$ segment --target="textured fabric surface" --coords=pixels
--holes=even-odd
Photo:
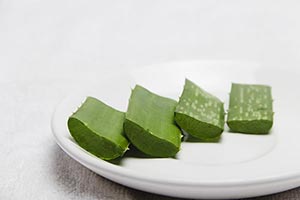
[[[79,164],[65,154],[56,144],[51,133],[50,120],[55,107],[65,95],[80,88],[86,81],[96,83],[112,74],[120,76],[129,68],[168,61],[203,59],[223,60],[221,59],[250,60],[262,64],[262,66],[283,68],[300,66],[300,1],[272,1],[262,0],[240,1],[203,1],[193,0],[189,1],[167,0],[142,1],[136,0],[131,1],[71,0],[62,1],[58,0],[45,1],[39,0],[0,0],[0,168],[0,199],[7,200],[33,199],[37,200],[68,199],[76,200],[113,199],[158,199],[174,199],[138,191],[119,185],[97,175]],[[292,200],[300,199],[300,188],[282,193],[258,198],[265,200]]]

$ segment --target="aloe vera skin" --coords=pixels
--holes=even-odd
[[[110,160],[114,159],[123,155],[128,148],[129,143],[124,135],[123,130],[123,124],[125,116],[123,112],[118,111],[111,107],[96,99],[92,97],[88,97],[85,101],[77,111],[69,117],[68,122],[68,127],[70,132],[72,136],[79,145],[83,148],[89,152],[102,159],[106,160]]]
[[[261,85],[239,84],[233,83],[231,87],[230,100],[228,113],[227,124],[232,132],[237,132],[253,134],[268,134],[273,125],[273,114],[274,116],[273,107],[273,101],[271,91],[271,87],[266,85]]]
[[[216,97],[210,94],[202,89],[190,80],[186,79],[183,91],[178,104],[175,111],[175,121],[181,128],[194,137],[198,138],[202,140],[207,140],[214,139],[220,137],[224,129],[225,120],[224,119],[225,116],[223,102]]]
[[[125,119],[124,127],[127,137],[134,146],[145,154],[155,157],[172,157],[179,151],[181,142],[181,132],[174,122],[174,112],[177,102],[171,99],[159,96],[138,85],[137,84],[132,91]]]

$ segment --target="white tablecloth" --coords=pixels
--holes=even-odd
[[[56,144],[52,136],[50,125],[51,115],[58,102],[68,93],[74,91],[87,81],[97,82],[111,74],[121,74],[124,70],[145,65],[169,61],[204,59],[221,60],[219,59],[248,60],[257,62],[267,67],[273,66],[296,67],[300,64],[300,1],[294,1],[200,1],[179,1],[175,0],[165,1],[130,1],[68,0],[64,1],[58,0],[45,1],[39,0],[0,0],[0,141],[0,200],[14,199],[125,199],[170,199],[168,198],[141,192],[118,185],[99,176],[85,168],[67,156]],[[260,199],[300,199],[300,190],[296,189],[283,193]]]

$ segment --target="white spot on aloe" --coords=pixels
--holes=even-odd
[[[196,109],[197,108],[195,104],[193,102],[192,107],[194,109]]]

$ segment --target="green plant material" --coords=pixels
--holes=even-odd
[[[273,101],[271,93],[271,87],[264,85],[235,84],[233,83],[231,87],[230,100],[227,123],[232,132],[237,132],[257,134],[264,134],[268,133],[271,128],[273,124],[273,110],[272,105]]]
[[[73,115],[69,117],[68,122],[68,127],[70,132],[72,136],[79,145],[86,150],[100,158],[106,160],[111,160],[123,155],[128,148],[129,143],[123,133],[123,124],[125,116],[123,112],[118,111],[98,100],[92,97],[88,97],[85,101],[77,111]]]
[[[174,112],[177,102],[171,99],[159,96],[138,85],[136,85],[132,92],[129,102],[128,108],[125,119],[124,127],[126,135],[134,146],[145,154],[156,157],[172,157],[179,151],[181,140],[181,132],[174,122]]]
[[[178,104],[175,111],[175,120],[178,125],[184,130],[191,135],[195,137],[203,140],[207,140],[219,137],[224,129],[224,110],[223,103],[216,97],[208,93],[199,87],[194,83],[187,79],[186,79],[183,91]]]

